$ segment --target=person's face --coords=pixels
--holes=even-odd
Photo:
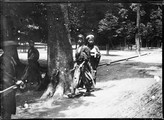
[[[81,38],[78,39],[78,44],[81,45],[83,44],[83,39]]]
[[[94,41],[93,40],[89,40],[88,43],[89,45],[93,45],[94,43]]]
[[[30,44],[29,42],[29,46],[32,47],[34,46],[34,43],[31,42]]]

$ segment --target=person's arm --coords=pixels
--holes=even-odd
[[[84,56],[85,61],[89,61],[89,60],[91,56],[90,49],[86,46],[84,46],[84,50],[83,51],[85,55]]]
[[[101,54],[99,49],[98,46],[95,46],[96,51],[96,55],[97,57],[101,57]]]
[[[3,87],[6,88],[9,86],[11,86],[17,81],[12,80],[12,78],[6,74],[4,73],[7,73],[11,75],[13,77],[17,77],[15,76],[16,74],[16,73],[14,69],[10,58],[9,57],[5,57],[4,55],[3,60],[1,65],[3,72],[3,79],[2,77],[3,81]]]
[[[39,52],[35,47],[35,59],[38,60],[39,58]]]
[[[31,49],[30,48],[28,55],[29,56],[28,59],[35,60],[37,61],[39,58],[39,51],[35,48]]]
[[[75,62],[77,62],[78,58],[79,54],[78,56],[78,47],[75,52]]]
[[[27,58],[29,59],[30,58],[31,50],[29,47],[27,54]]]
[[[34,55],[33,51],[34,51],[31,47],[28,51],[28,59],[33,59],[34,57]]]
[[[4,61],[2,67],[4,68],[2,68],[4,72],[3,73],[4,88],[6,88],[6,87],[14,85],[14,84],[18,86],[14,89],[19,88],[23,89],[24,88],[24,84],[23,80],[17,80],[16,71],[16,64],[14,62],[14,57],[13,60],[11,56],[11,58],[9,57],[4,57]]]

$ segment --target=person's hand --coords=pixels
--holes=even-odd
[[[20,85],[24,83],[23,82],[22,80],[18,80],[16,83],[16,85]]]
[[[74,63],[74,69],[77,65],[77,63]]]
[[[96,58],[98,56],[98,52],[95,52],[94,57]]]
[[[98,52],[96,55],[97,58],[100,58],[100,54]]]
[[[23,81],[22,80],[18,80],[16,83],[17,87],[18,85],[20,89],[24,89],[25,87],[25,85]]]
[[[83,61],[80,65],[79,67],[81,68],[86,61]]]

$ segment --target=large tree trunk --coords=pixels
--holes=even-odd
[[[52,4],[52,3],[47,5],[48,11],[48,24],[49,28],[48,35],[48,74],[50,77],[50,84],[49,84],[47,89],[42,96],[41,99],[44,99],[48,97],[59,98],[61,98],[65,93],[70,92],[70,85],[72,78],[71,79],[71,74],[69,70],[73,67],[73,62],[72,49],[69,37],[70,37],[68,29],[68,17],[67,6],[63,4]]]
[[[135,36],[136,47],[136,51],[139,56],[140,56],[140,42],[141,38],[139,33],[140,27],[140,5],[141,4],[137,3],[137,21],[135,22],[137,22],[136,26],[137,30],[137,32]]]

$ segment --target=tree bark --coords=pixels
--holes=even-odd
[[[44,99],[48,97],[48,96],[51,97],[60,98],[65,94],[70,91],[70,85],[72,78],[71,73],[69,70],[73,67],[73,63],[72,48],[69,37],[70,37],[67,24],[68,24],[68,17],[67,6],[64,4],[53,4],[51,3],[47,5],[48,13],[48,38],[48,74],[50,77],[50,84],[49,84],[47,89],[42,96],[41,99]]]
[[[137,30],[135,37],[136,47],[136,51],[139,56],[140,56],[140,40],[141,38],[139,33],[140,27],[140,5],[141,4],[137,3],[137,19],[136,24],[137,22],[136,26]]]
[[[127,44],[127,40],[125,36],[124,41],[124,48],[126,48]]]
[[[106,54],[109,55],[109,40],[108,38],[108,43],[106,45]]]

